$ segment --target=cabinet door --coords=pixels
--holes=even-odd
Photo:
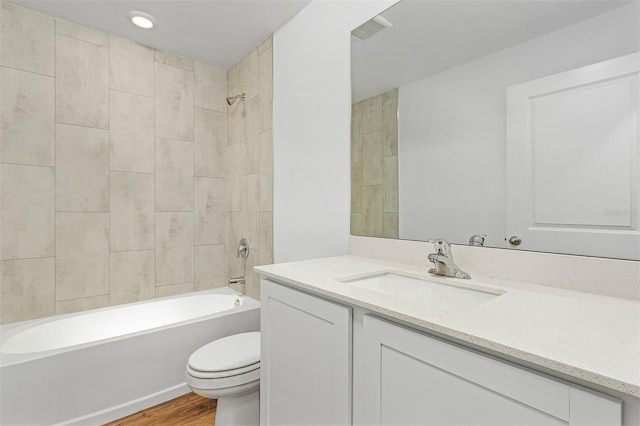
[[[351,423],[351,309],[289,288],[263,279],[261,283],[261,328],[262,332],[261,375],[261,425],[347,425]]]
[[[373,425],[583,425],[595,420],[597,424],[621,425],[621,405],[619,401],[560,382],[465,348],[365,315],[364,324],[364,368],[366,372],[366,398],[368,406],[366,424]]]

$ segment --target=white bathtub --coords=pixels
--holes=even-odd
[[[259,330],[259,302],[228,289],[224,288],[171,297],[0,326],[0,425],[97,424],[108,422],[189,392],[184,382],[184,372],[188,358],[193,351],[210,341],[236,333]]]

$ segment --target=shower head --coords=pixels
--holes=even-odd
[[[232,97],[228,97],[227,96],[226,101],[230,107],[232,105],[239,99],[244,102],[245,100],[245,93],[240,94],[242,95],[237,95]]]

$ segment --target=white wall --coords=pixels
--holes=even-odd
[[[547,35],[479,59],[400,88],[399,103],[399,172],[400,238],[423,240],[440,237],[463,244],[475,233],[488,233],[487,246],[505,247],[505,201],[506,87],[523,82],[638,51],[638,4],[634,3]]]
[[[274,116],[274,262],[281,262],[346,254],[348,250],[350,210],[350,113],[351,101],[350,78],[350,31],[396,2],[395,0],[365,1],[337,1],[315,0],[274,34],[274,90],[273,94]]]

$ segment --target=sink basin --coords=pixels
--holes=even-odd
[[[441,309],[459,311],[474,308],[502,294],[498,292],[494,293],[486,291],[465,288],[438,283],[421,278],[390,272],[376,272],[369,275],[343,278],[338,280],[357,287],[383,294],[412,301]]]

